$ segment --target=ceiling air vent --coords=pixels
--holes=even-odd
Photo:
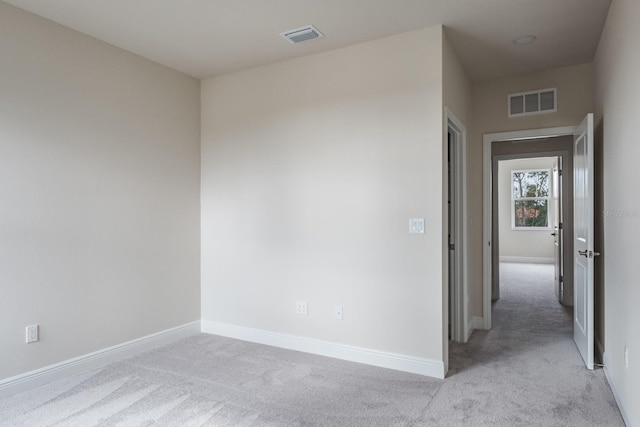
[[[557,110],[557,88],[548,88],[550,89],[545,89],[508,95],[508,117],[516,117],[536,114],[556,112]]]
[[[309,40],[321,37],[323,36],[321,32],[311,25],[305,27],[293,30],[287,31],[280,34],[285,38],[291,43],[298,43]]]

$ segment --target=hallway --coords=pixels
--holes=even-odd
[[[433,400],[429,413],[432,421],[480,425],[538,425],[613,426],[624,425],[612,393],[606,381],[603,370],[587,371],[573,341],[572,310],[561,305],[555,299],[553,288],[553,265],[504,263],[501,266],[501,299],[493,303],[493,327],[491,331],[476,330],[467,344],[453,343],[450,348],[450,371],[441,391]],[[460,410],[449,412],[452,407]]]

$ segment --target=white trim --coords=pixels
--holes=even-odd
[[[555,264],[555,259],[551,257],[529,257],[507,256],[500,256],[499,259],[500,262],[509,263],[520,263],[543,264]]]
[[[445,374],[443,361],[434,360],[364,348],[292,335],[211,321],[202,320],[202,332],[261,344],[345,360],[360,363],[443,379]]]
[[[467,342],[468,340],[471,336],[474,330],[479,329],[483,329],[484,325],[484,321],[482,317],[477,316],[473,316],[470,320],[467,326],[466,337]]]
[[[473,325],[474,329],[482,329],[484,322],[483,317],[478,316],[474,316],[472,319],[473,321]]]
[[[625,404],[621,397],[622,396],[618,391],[618,387],[616,382],[613,378],[608,368],[609,363],[606,351],[603,355],[603,368],[605,375],[613,394],[624,422],[628,426],[632,426],[634,425],[629,417],[625,407]]]
[[[172,342],[199,333],[201,328],[200,320],[172,328],[136,339],[90,353],[15,376],[0,380],[0,397],[11,395],[24,391],[88,370],[104,366],[108,364]]]
[[[573,135],[577,129],[576,125],[563,127],[536,129],[528,130],[493,133],[483,135],[483,309],[484,329],[491,329],[491,285],[492,279],[491,275],[492,269],[491,238],[492,234],[492,199],[491,201],[492,168],[491,143],[495,141],[516,140],[521,140],[569,135]]]

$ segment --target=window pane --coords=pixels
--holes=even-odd
[[[514,223],[516,227],[549,227],[548,218],[548,200],[526,200],[524,201],[514,201]]]
[[[549,171],[532,171],[528,172],[520,171],[515,171],[512,173],[513,189],[513,197],[516,198],[544,197],[549,197]]]
[[[512,174],[512,184],[513,198],[524,198],[523,183],[525,173],[521,172],[513,171]]]

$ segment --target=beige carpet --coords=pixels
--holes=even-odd
[[[586,371],[571,339],[571,313],[554,302],[550,267],[511,264],[504,267],[502,299],[494,305],[494,330],[476,331],[468,344],[451,346],[451,375],[444,381],[332,359],[202,334],[147,353],[17,395],[0,399],[0,426],[293,426],[312,425],[335,426],[489,426],[619,426],[623,423],[602,371]]]

